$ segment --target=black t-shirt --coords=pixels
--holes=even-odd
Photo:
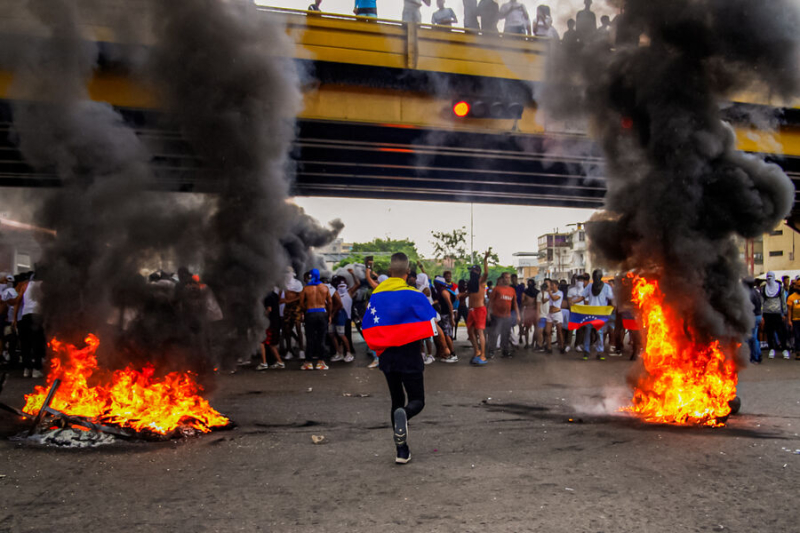
[[[422,373],[424,369],[424,365],[421,354],[422,352],[422,341],[417,341],[398,347],[391,347],[385,350],[379,357],[379,368],[384,372],[417,373]]]
[[[275,328],[279,327],[280,321],[280,310],[279,312],[280,299],[279,295],[273,291],[264,299],[263,304],[265,309],[270,308],[270,311],[268,316],[271,328]]]

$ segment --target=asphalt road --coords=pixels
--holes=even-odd
[[[0,532],[116,531],[201,532],[255,531],[386,532],[682,532],[686,531],[799,532],[800,513],[797,509],[800,436],[800,361],[774,360],[742,371],[740,383],[743,412],[722,429],[651,426],[615,412],[627,395],[625,378],[633,366],[627,357],[584,362],[575,355],[525,354],[510,360],[494,360],[485,368],[470,368],[464,356],[458,365],[433,364],[426,371],[427,406],[410,424],[411,464],[396,466],[389,422],[389,400],[380,371],[367,369],[363,355],[353,365],[336,364],[327,372],[299,372],[295,368],[259,373],[249,370],[220,377],[211,403],[238,423],[237,429],[166,443],[121,443],[93,449],[71,450],[36,447],[0,438]],[[0,396],[0,400],[19,406],[33,383],[15,375]],[[0,413],[0,436],[9,437],[22,429],[16,418]],[[312,444],[312,435],[326,437],[322,444]]]

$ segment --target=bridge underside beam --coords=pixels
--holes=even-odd
[[[292,193],[301,196],[314,196],[485,203],[592,208],[601,208],[605,191],[604,167],[597,147],[587,138],[557,139],[546,136],[448,131],[387,124],[379,125],[310,120],[300,120],[292,154],[294,162]],[[218,173],[207,170],[165,115],[152,111],[117,108],[152,155],[151,164],[157,178],[153,188],[158,190],[209,193],[217,191]],[[33,168],[25,162],[17,147],[11,121],[12,108],[9,101],[0,101],[0,187],[56,187],[62,184],[52,169]],[[788,157],[778,161],[794,178],[800,178],[800,159]]]

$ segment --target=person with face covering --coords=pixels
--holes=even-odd
[[[14,353],[14,347],[11,342],[14,336],[12,325],[15,315],[13,302],[17,299],[18,295],[15,289],[14,275],[3,275],[2,280],[3,285],[0,288],[0,354],[4,354],[7,350],[8,358],[5,360],[13,365],[16,364],[16,357]]]
[[[324,360],[326,353],[324,346],[328,325],[334,317],[330,316],[332,309],[332,299],[328,287],[321,283],[319,269],[313,269],[310,273],[310,279],[308,285],[304,287],[300,295],[299,304],[305,317],[306,342],[308,350],[308,359],[300,369],[305,370],[329,370],[328,366]]]
[[[346,280],[343,276],[335,278],[335,291],[334,296],[339,302],[338,306],[334,304],[335,311],[332,323],[335,334],[342,345],[344,354],[338,354],[331,359],[331,362],[343,361],[346,363],[350,363],[354,361],[353,350],[349,339],[346,334],[348,322],[352,319],[353,297],[359,288],[360,284],[356,276],[353,274],[354,284],[348,288]],[[350,273],[354,274],[351,268]]]
[[[613,305],[614,299],[612,287],[602,280],[603,274],[602,270],[597,269],[592,272],[592,281],[583,292],[584,301],[585,305],[594,306],[606,306]],[[596,355],[598,360],[605,360],[603,340],[607,325],[604,325],[598,332],[598,340],[596,344]],[[582,328],[584,331],[584,343],[583,347],[584,353],[583,359],[587,361],[590,351],[591,329],[592,325],[587,325]]]
[[[284,337],[283,339],[286,352],[284,356],[285,361],[293,358],[291,346],[293,337],[296,340],[299,348],[299,357],[301,360],[305,359],[304,344],[301,325],[303,318],[302,311],[300,307],[300,295],[303,289],[303,284],[295,277],[292,271],[286,273],[283,292],[279,303],[283,306],[282,314],[283,322],[281,329]]]
[[[432,296],[428,275],[424,271],[420,262],[421,272],[417,274],[415,281],[415,287],[426,296],[430,304],[433,305],[434,303]],[[423,362],[427,365],[435,362],[435,358],[433,354],[433,339],[432,337],[425,340],[424,345],[426,351],[422,353]]]
[[[568,353],[575,344],[575,339],[571,331],[566,327],[569,323],[569,310],[574,303],[580,303],[584,300],[582,295],[584,288],[582,275],[574,274],[571,279],[571,283],[566,291],[566,305],[565,309],[567,312],[564,318],[564,323],[565,327],[564,331],[565,339],[565,351]]]
[[[784,358],[789,359],[790,355],[786,345],[786,329],[784,323],[787,313],[786,298],[781,283],[777,281],[774,272],[770,271],[766,277],[767,281],[762,290],[763,314],[765,329],[765,333],[769,347],[769,359],[775,359],[776,350],[781,350]]]

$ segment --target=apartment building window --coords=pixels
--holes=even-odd
[[[580,242],[584,242],[585,240],[585,234],[582,230],[580,233],[579,231],[579,240]]]
[[[770,236],[779,236],[783,235],[783,230],[775,230],[771,232],[770,231]]]
[[[781,250],[777,251],[770,251],[769,254],[770,257],[778,257],[783,256],[783,251]]]

